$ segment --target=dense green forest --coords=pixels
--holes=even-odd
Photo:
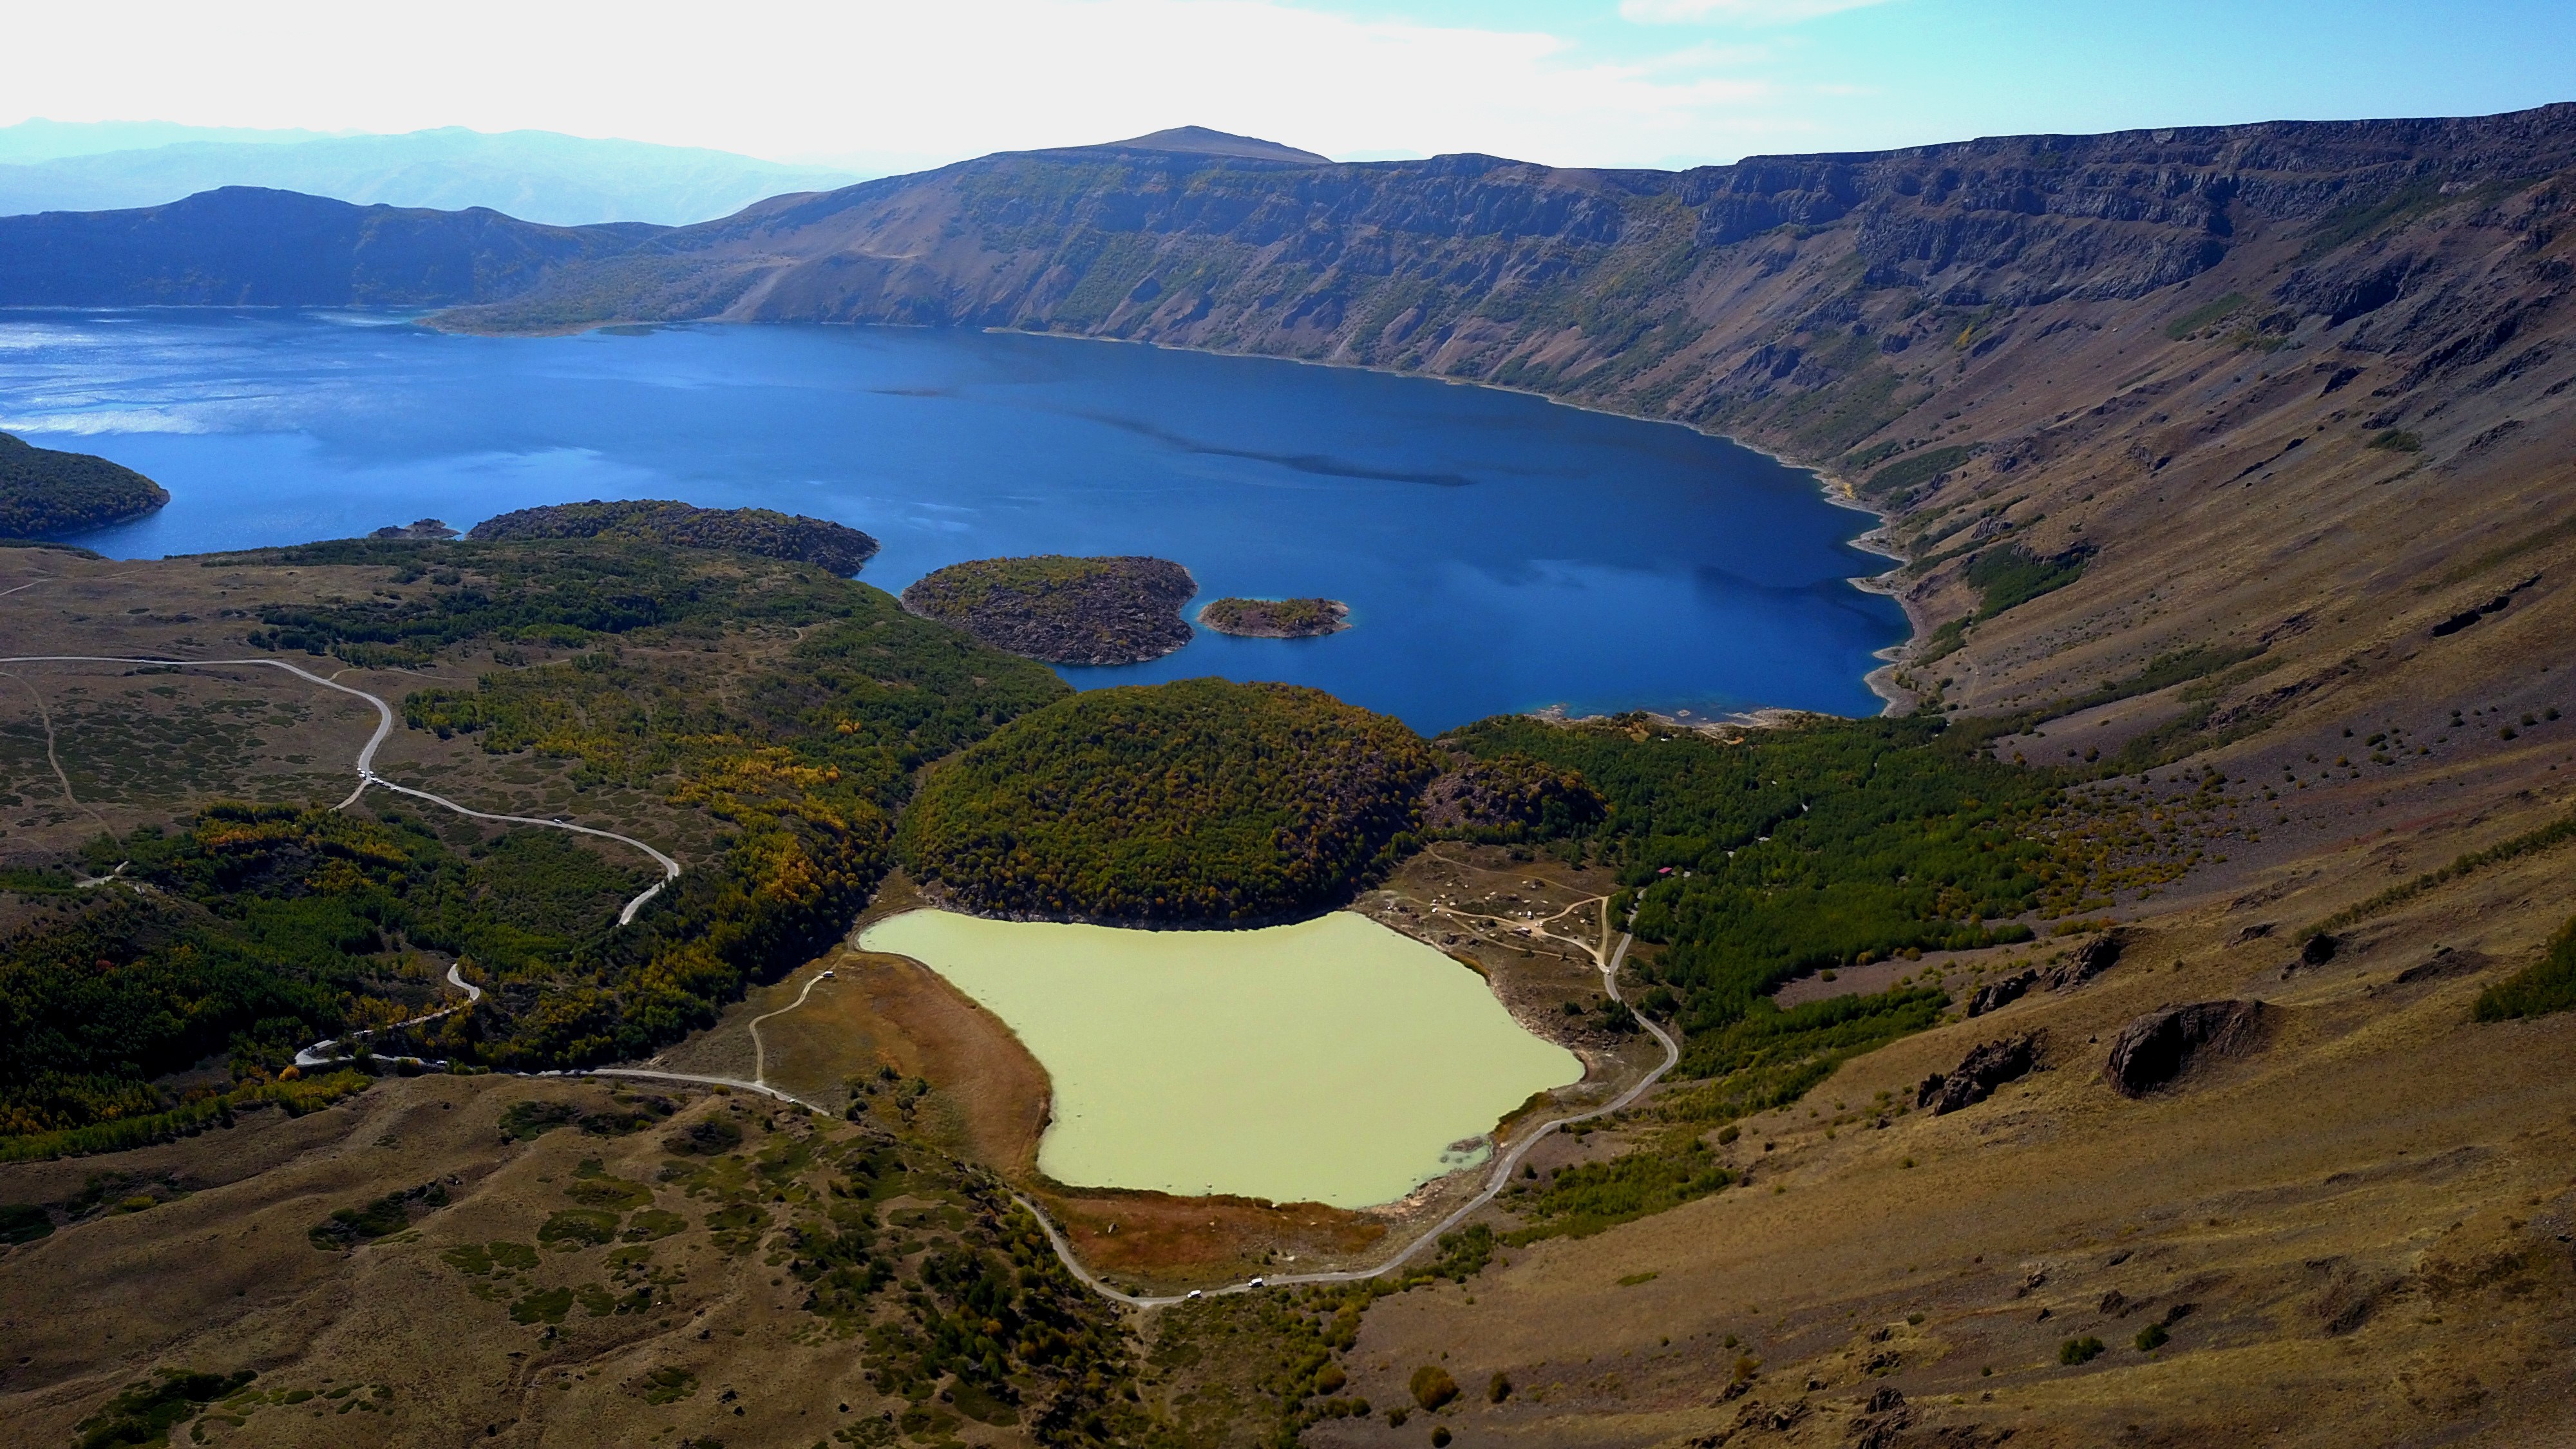
[[[1747,731],[1739,741],[1663,732],[1635,716],[1567,727],[1511,716],[1479,722],[1443,739],[1483,759],[1518,753],[1577,773],[1609,803],[1606,819],[1593,828],[1637,899],[1637,935],[1666,946],[1653,968],[1646,1009],[1669,1014],[1694,1037],[1733,1025],[1778,983],[1808,970],[1915,949],[1954,949],[2029,938],[2028,928],[2008,922],[2040,898],[2052,848],[2027,833],[2059,794],[2050,775],[1986,760],[1933,719],[1818,720],[1795,728]]]
[[[90,892],[75,910],[22,935],[0,957],[0,1133],[49,1132],[171,1107],[147,1080],[214,1055],[228,1059],[235,1080],[276,1073],[301,1045],[353,1025],[373,1025],[434,1009],[448,994],[423,951],[470,957],[480,976],[498,983],[541,978],[612,921],[618,906],[650,877],[551,832],[517,832],[487,845],[468,827],[457,827],[460,849],[406,810],[372,815],[276,806],[215,805],[175,832],[149,828],[92,843],[83,864],[100,874],[124,862],[126,878],[152,890]]]
[[[24,538],[77,532],[109,525],[148,513],[165,505],[171,495],[147,477],[101,457],[36,447],[10,434],[0,433],[0,538]]]
[[[674,546],[737,551],[816,566],[843,577],[854,573],[880,549],[876,538],[836,522],[758,508],[708,509],[670,500],[595,501],[541,506],[501,514],[477,524],[467,536],[475,541],[612,537]]]
[[[904,820],[901,850],[914,873],[985,911],[1137,922],[1246,922],[1294,915],[1334,904],[1401,854],[1418,824],[1417,796],[1440,767],[1439,755],[1398,721],[1351,707],[1311,688],[1202,679],[1088,692],[1028,715],[934,770]]]
[[[469,957],[486,999],[404,1041],[424,1055],[517,1067],[579,1065],[642,1053],[706,1024],[751,981],[774,976],[834,941],[886,870],[894,816],[918,767],[1069,691],[1050,672],[903,613],[883,592],[791,565],[761,567],[613,541],[515,545],[359,544],[290,552],[307,561],[394,563],[398,582],[427,558],[477,575],[418,599],[304,609],[269,625],[317,652],[377,645],[391,615],[407,647],[481,637],[595,640],[599,646],[563,664],[491,671],[472,690],[440,685],[403,701],[411,727],[573,762],[574,785],[639,785],[720,822],[719,842],[627,928],[612,927],[617,905],[650,875],[542,830],[489,841],[451,816],[212,806],[178,829],[96,841],[84,854],[93,873],[116,866],[153,893],[88,892],[0,952],[0,1131],[30,1132],[163,1111],[175,1104],[147,1082],[216,1054],[244,1080],[276,1069],[301,1041],[408,1016],[447,995],[417,953]],[[680,655],[653,646],[716,640],[745,620],[803,624],[802,640],[772,655]]]

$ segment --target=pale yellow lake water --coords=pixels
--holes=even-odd
[[[1039,1169],[1069,1185],[1239,1195],[1355,1207],[1394,1200],[1470,1159],[1449,1146],[1486,1133],[1534,1092],[1579,1080],[1580,1060],[1519,1027],[1480,977],[1432,948],[1347,911],[1289,926],[1242,931],[1146,931],[1073,924],[996,921],[926,909],[879,921],[861,935],[862,948],[910,956],[938,972],[1008,1025],[1051,1074],[1055,1115],[1040,1147]]]

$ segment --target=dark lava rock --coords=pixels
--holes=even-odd
[[[905,589],[900,599],[910,613],[958,626],[988,645],[1052,664],[1125,665],[1158,658],[1189,644],[1195,635],[1177,611],[1197,592],[1197,583],[1182,564],[1146,556],[1077,557],[1034,556],[963,562],[934,571]]]
[[[2485,953],[2472,950],[2464,951],[2446,946],[2437,948],[2426,961],[2398,972],[2393,984],[2406,985],[2473,973],[2491,964],[2493,958]]]
[[[2045,983],[2049,990],[2062,990],[2078,985],[2107,970],[2117,962],[2125,946],[2124,933],[2114,930],[2093,937],[2078,950],[2072,959],[2049,974]]]
[[[2340,944],[2336,937],[2320,932],[2309,937],[2302,947],[2298,962],[2303,966],[2312,967],[2324,964],[2331,960],[2337,952]]]
[[[2037,1063],[2046,1034],[2034,1032],[2021,1037],[1986,1043],[1973,1049],[1953,1072],[1929,1076],[1918,1090],[1917,1108],[1930,1108],[1938,1116],[1983,1102],[1999,1086],[2026,1075]]]
[[[392,525],[376,529],[369,537],[380,539],[410,539],[443,540],[458,537],[458,531],[449,527],[440,519],[425,518],[408,525]]]
[[[1602,820],[1607,805],[1577,771],[1561,770],[1524,754],[1508,753],[1488,759],[1471,760],[1435,779],[1423,795],[1424,822],[1433,829],[1518,840],[1535,832],[1564,831]]]
[[[2016,975],[1999,979],[1982,987],[1971,996],[1966,1008],[1966,1016],[1972,1018],[2000,1008],[2021,997],[2039,979],[2036,970],[2026,970]]]
[[[2259,1046],[2269,1010],[2259,1001],[2221,1000],[2164,1009],[2133,1020],[2115,1040],[2104,1069],[2105,1080],[2123,1095],[2136,1098],[2176,1079],[2199,1060],[2238,1053]]]
[[[855,573],[880,547],[872,536],[835,522],[759,508],[707,509],[671,500],[631,500],[611,502],[596,501],[535,507],[502,514],[477,524],[466,536],[474,540],[612,537],[686,547],[729,550],[817,566],[844,577]]]

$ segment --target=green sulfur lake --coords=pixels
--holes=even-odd
[[[1003,921],[922,909],[874,923],[859,938],[862,949],[911,957],[935,971],[1008,1025],[1051,1076],[1053,1116],[1040,1147],[1039,1170],[1067,1185],[1220,1194],[1358,1207],[1398,1200],[1425,1182],[1485,1157],[1484,1136],[1534,1093],[1580,1080],[1580,1059],[1520,1027],[1479,976],[1431,947],[1348,911],[1293,925],[1238,931],[1148,931],[1079,924]]]

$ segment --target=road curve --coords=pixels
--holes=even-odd
[[[616,921],[619,926],[630,924],[641,908],[681,874],[682,868],[675,859],[642,841],[603,830],[562,821],[476,811],[429,792],[393,783],[375,774],[371,761],[396,724],[391,705],[378,696],[318,675],[286,661],[268,658],[204,660],[99,656],[18,656],[0,658],[0,664],[39,662],[112,663],[161,667],[217,667],[258,666],[279,668],[311,683],[365,700],[378,712],[379,724],[356,758],[359,783],[334,809],[348,809],[372,786],[426,800],[469,817],[569,831],[620,842],[647,854],[664,869],[664,878],[625,904]]]
[[[480,1000],[483,991],[461,977],[461,963],[452,963],[446,978],[449,984],[466,992],[466,1000],[453,1006],[381,1028],[353,1033],[351,1039],[361,1039],[374,1036],[378,1031],[399,1029],[440,1019]],[[352,1058],[324,1053],[340,1044],[341,1039],[324,1039],[299,1050],[294,1060],[295,1067],[307,1069],[335,1064]]]
[[[1664,1028],[1641,1014],[1636,1019],[1664,1047],[1664,1061],[1604,1106],[1549,1120],[1536,1127],[1495,1160],[1482,1191],[1388,1257],[1370,1267],[1317,1273],[1268,1276],[1259,1281],[1266,1287],[1362,1281],[1384,1275],[1413,1259],[1490,1202],[1509,1184],[1511,1174],[1542,1138],[1563,1127],[1613,1114],[1629,1106],[1679,1064],[1679,1044]],[[1080,1267],[1041,1211],[1022,1197],[1021,1202],[1040,1218],[1066,1267],[1097,1292],[1134,1307],[1158,1307],[1183,1302],[1187,1295],[1153,1296],[1127,1294],[1100,1281]],[[1614,952],[1603,962],[1598,948],[1592,948],[1610,999],[1621,1002],[1615,976],[1632,942],[1632,934],[1624,932]],[[1251,1281],[1202,1291],[1207,1297],[1254,1291]],[[1607,898],[1603,898],[1604,936],[1607,931]]]

